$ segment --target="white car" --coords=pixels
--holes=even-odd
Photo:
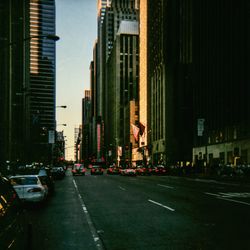
[[[17,176],[12,176],[10,177],[10,181],[18,195],[21,200],[32,202],[40,202],[46,199],[46,198],[48,194],[48,188],[46,184],[42,183],[38,175],[19,175]]]

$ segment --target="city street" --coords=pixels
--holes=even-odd
[[[201,179],[169,176],[144,176],[130,177],[115,175],[91,175],[88,171],[85,176],[72,176],[69,169],[65,178],[56,182],[55,192],[46,203],[38,207],[27,207],[33,227],[33,234],[32,241],[34,249],[58,250],[101,249],[116,250],[129,249],[158,250],[165,249],[249,249],[250,243],[249,233],[250,217],[250,186],[233,183],[227,183]]]

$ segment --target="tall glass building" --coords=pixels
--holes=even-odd
[[[30,125],[30,136],[34,160],[47,161],[51,151],[50,146],[48,143],[48,130],[55,130],[55,57],[55,41],[46,36],[49,34],[55,34],[55,0],[31,0],[29,8],[30,22],[29,26],[30,28],[30,60],[29,79],[30,79],[28,88],[30,93],[29,98],[29,105],[30,111],[29,115]]]

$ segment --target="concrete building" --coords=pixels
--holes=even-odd
[[[28,1],[1,1],[0,4],[0,114],[1,112],[0,121],[0,163],[7,161],[5,160],[12,161],[24,158],[25,138],[25,134],[24,125],[26,121],[24,119],[24,98],[23,91],[26,87],[25,78],[25,71],[27,70],[28,66],[25,59],[28,54],[25,38],[29,36],[28,29],[27,30],[28,22],[27,18],[28,14]]]
[[[139,50],[139,38],[138,21],[121,21],[112,52],[108,60],[107,67],[107,80],[109,92],[109,99],[106,112],[113,115],[109,117],[109,121],[105,124],[108,128],[107,132],[108,138],[107,144],[112,153],[111,157],[113,161],[120,161],[122,164],[133,160],[132,151],[133,147],[138,147],[138,141],[133,136],[131,125],[138,125],[139,119]],[[122,154],[118,158],[117,151],[117,147],[122,147]]]
[[[185,165],[191,162],[201,166],[228,163],[232,164],[249,163],[249,115],[250,111],[249,94],[249,59],[250,55],[249,44],[245,42],[249,36],[249,2],[244,0],[239,3],[232,0],[223,3],[219,1],[194,1],[190,0],[180,1],[156,1],[148,0],[148,82],[151,95],[148,95],[150,116],[150,129],[149,144],[153,162],[161,161],[171,164]]]
[[[148,0],[148,78],[150,93],[149,99],[150,125],[150,146],[152,161],[155,163],[161,161],[168,164],[189,164],[192,160],[192,154],[193,138],[192,134],[193,128],[193,115],[192,111],[193,95],[193,90],[191,77],[192,69],[192,1],[187,0],[183,1],[156,1]]]
[[[104,157],[110,152],[110,145],[114,146],[114,144],[110,143],[110,138],[109,136],[110,132],[109,125],[110,115],[109,110],[109,106],[111,102],[110,97],[111,99],[110,90],[110,86],[107,79],[111,78],[110,77],[111,71],[107,69],[107,64],[111,55],[117,36],[120,25],[123,20],[132,21],[138,21],[139,17],[139,6],[137,1],[123,1],[113,0],[110,5],[107,5],[103,21],[102,22],[100,35],[98,39],[100,43],[100,55],[101,53],[100,62],[101,68],[100,73],[101,87],[102,99],[101,118],[104,122],[104,143],[102,149]]]
[[[90,90],[85,90],[85,94],[83,99],[82,100],[82,135],[81,150],[81,154],[80,158],[85,162],[88,162],[92,156],[91,153],[92,146],[90,145],[92,144],[91,137],[91,92]]]
[[[250,22],[249,13],[250,5],[249,1],[244,0],[239,2],[231,0],[223,4],[218,1],[204,1],[193,6],[193,60],[195,76],[194,81],[194,125],[195,123],[194,136],[193,161],[198,164],[211,166],[217,164],[239,164],[250,163],[250,104],[249,100],[250,94],[250,75],[249,70],[250,46],[247,41],[250,35]]]
[[[140,62],[139,69],[140,74],[139,79],[139,122],[145,127],[143,131],[139,134],[139,149],[135,148],[133,153],[137,161],[141,160],[142,161],[147,162],[151,161],[149,152],[150,152],[149,142],[149,138],[151,133],[150,124],[150,109],[149,100],[148,96],[150,92],[149,90],[147,73],[148,71],[148,36],[147,38],[148,31],[148,27],[147,23],[148,19],[148,2],[149,1],[145,0],[140,2],[140,7],[139,38],[139,54]]]

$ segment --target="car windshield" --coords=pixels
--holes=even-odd
[[[14,185],[33,185],[38,184],[38,178],[36,177],[13,177],[15,178],[11,178],[11,184]]]

